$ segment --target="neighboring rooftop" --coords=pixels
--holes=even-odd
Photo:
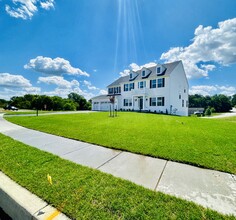
[[[108,95],[100,95],[92,98],[93,100],[98,99],[108,99]]]

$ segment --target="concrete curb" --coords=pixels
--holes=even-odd
[[[44,201],[21,186],[13,181],[7,176],[4,173],[0,172],[0,206],[12,219],[23,220],[33,219],[36,220],[53,220],[51,219],[60,220],[69,220],[69,218],[60,212],[56,209],[49,205]]]

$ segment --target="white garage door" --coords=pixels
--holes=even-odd
[[[108,102],[101,102],[100,105],[100,110],[103,111],[109,111],[110,107],[110,103]]]
[[[92,107],[93,107],[94,112],[95,111],[98,111],[99,109],[99,102],[94,102]]]

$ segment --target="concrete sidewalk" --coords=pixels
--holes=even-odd
[[[155,191],[159,191],[185,199],[225,214],[232,214],[236,216],[236,176],[234,175],[217,171],[199,168],[192,166],[160,159],[135,154],[102,147],[45,133],[24,128],[6,121],[1,114],[0,121],[0,132],[16,140],[45,151],[52,153],[70,161],[96,169],[133,182]]]

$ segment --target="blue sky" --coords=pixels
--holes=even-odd
[[[230,0],[197,0],[98,0],[0,0],[0,98],[7,99],[13,96],[20,96],[28,93],[35,94],[57,95],[65,97],[71,92],[77,92],[88,99],[92,97],[106,92],[106,86],[122,75],[127,74],[129,69],[137,69],[141,66],[154,62],[163,63],[182,59],[188,77],[191,94],[198,93],[205,95],[222,94],[231,95],[236,93],[236,0]]]

